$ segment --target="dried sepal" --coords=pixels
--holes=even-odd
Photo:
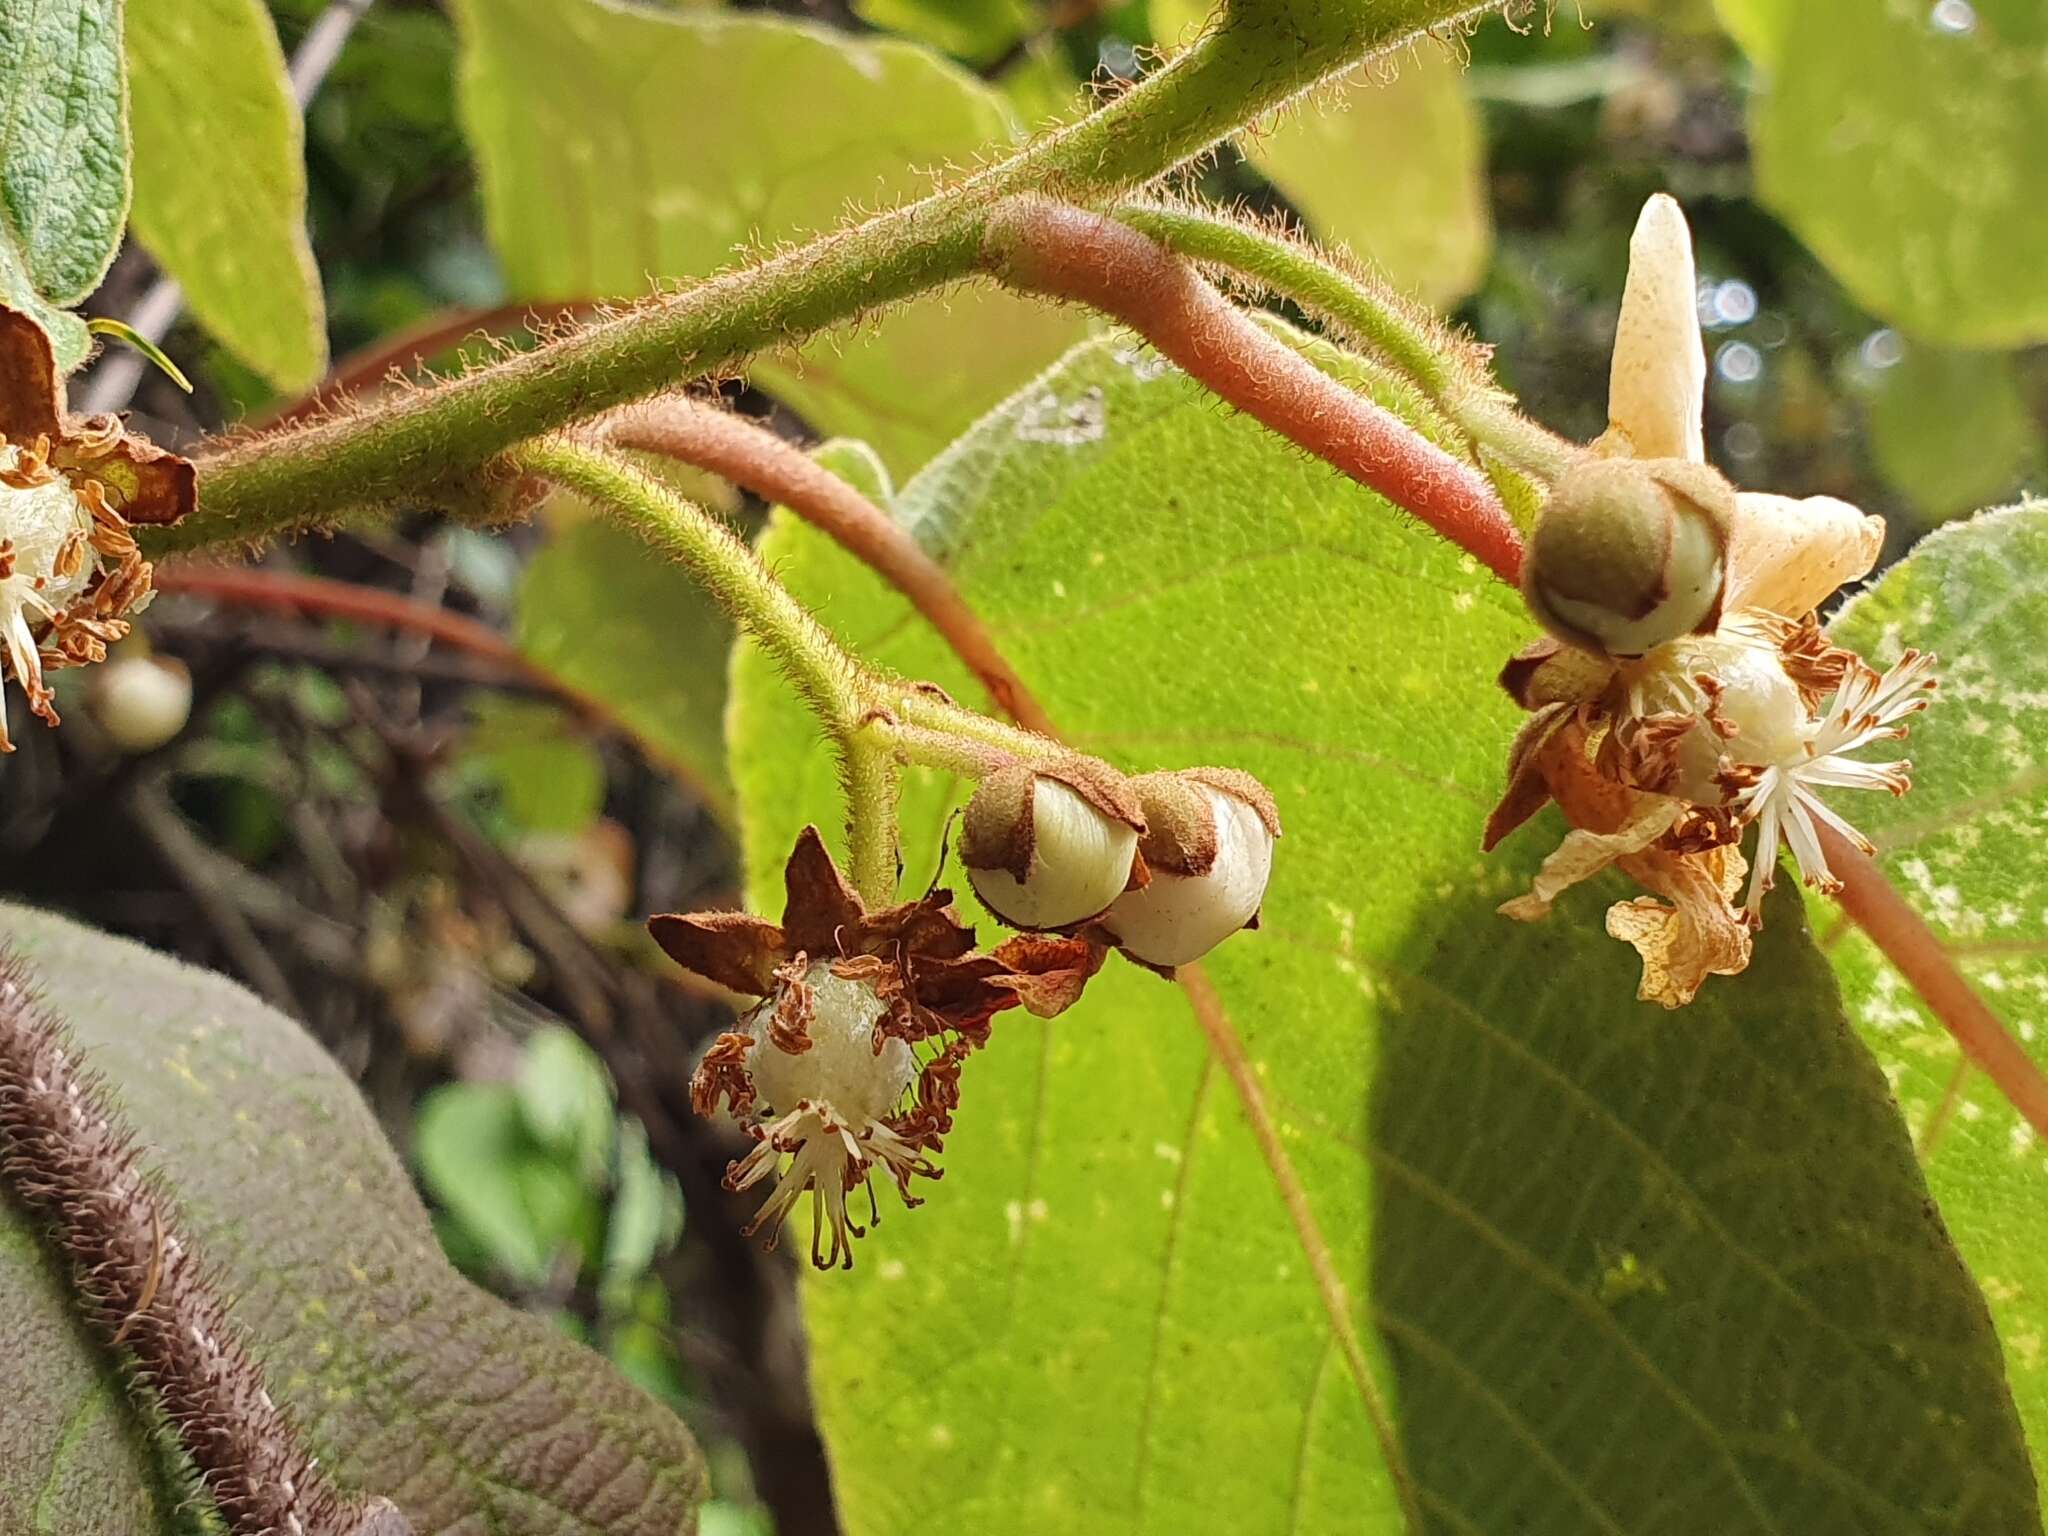
[[[1616,672],[1614,661],[1547,636],[1528,644],[1505,664],[1498,678],[1501,687],[1523,710],[1536,711],[1555,704],[1591,702],[1605,692]]]

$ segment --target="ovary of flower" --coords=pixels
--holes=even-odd
[[[14,676],[40,714],[46,706],[35,626],[54,622],[69,602],[80,595],[99,571],[99,560],[90,545],[92,518],[65,479],[13,445],[0,443],[0,639]]]
[[[1862,834],[1820,800],[1814,790],[1825,787],[1883,789],[1900,796],[1910,788],[1910,764],[1904,760],[1876,763],[1857,761],[1850,755],[1876,742],[1904,738],[1903,720],[1928,706],[1936,686],[1932,656],[1910,650],[1883,675],[1860,662],[1852,662],[1832,702],[1810,739],[1795,753],[1761,768],[1753,782],[1738,792],[1734,803],[1742,814],[1758,823],[1758,844],[1745,904],[1753,919],[1759,915],[1764,894],[1771,886],[1779,837],[1790,847],[1805,882],[1829,892],[1839,887],[1821,846],[1815,821],[1828,825],[1852,845],[1870,853],[1874,848]]]

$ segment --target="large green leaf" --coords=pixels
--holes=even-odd
[[[2048,823],[2048,506],[2039,502],[1939,530],[1847,607],[1831,627],[1835,638],[1877,662],[1893,661],[1904,645],[1930,649],[1941,657],[1942,692],[1908,744],[1917,786],[1905,797],[1866,796],[1843,808],[1878,843],[1884,867],[1935,928],[1961,967],[2039,1065],[2048,1064],[2048,865],[2041,853]],[[2048,1150],[1981,1073],[1961,1073],[1958,1047],[1861,936],[1849,931],[1834,950],[1853,1018],[1885,1068],[1922,1143],[1927,1178],[1996,1316],[2016,1401],[2035,1448],[2048,1444]]]
[[[306,234],[306,185],[300,117],[273,24],[261,0],[127,0],[127,52],[132,88],[136,182],[133,215],[136,232],[165,271],[180,281],[193,315],[231,351],[281,390],[301,391],[318,380],[326,364],[326,341],[320,283]]]
[[[1933,1214],[1881,1076],[1851,1035],[1789,893],[1776,900],[1754,969],[1678,1015],[1635,1003],[1635,957],[1599,930],[1606,883],[1529,928],[1494,915],[1560,831],[1547,816],[1489,861],[1475,847],[1516,720],[1492,676],[1529,631],[1516,598],[1370,495],[1235,416],[1125,339],[1081,347],[906,487],[894,513],[948,568],[1014,664],[1075,742],[1132,767],[1228,761],[1269,782],[1288,822],[1262,927],[1223,946],[1206,966],[1223,1011],[1212,1052],[1183,991],[1115,960],[1081,1006],[1048,1025],[1008,1014],[966,1076],[963,1118],[928,1206],[887,1216],[850,1273],[808,1287],[815,1387],[850,1531],[1396,1531],[1396,1468],[1417,1487],[1428,1531],[1608,1532],[2039,1531],[2031,1479],[1986,1311]],[[731,717],[752,893],[774,911],[777,865],[802,821],[837,822],[828,761],[764,663],[742,651]],[[958,674],[929,633],[821,536],[781,520],[763,552],[842,634],[874,659],[956,688]],[[909,886],[929,880],[944,811],[933,785],[907,809]]]
[[[680,567],[650,556],[644,544],[608,523],[591,517],[559,528],[526,568],[520,587],[516,633],[520,649],[567,683],[597,697],[720,816],[732,811],[721,726],[726,694],[725,659],[733,636],[730,624]]]
[[[1935,522],[2011,496],[2037,452],[2040,438],[2009,355],[1955,352],[1909,344],[1902,359],[1873,380],[1868,416],[1872,454],[1883,478]]]
[[[2036,1],[1932,7],[1920,0],[1774,0],[1775,18],[1751,17],[1743,31],[1777,39],[1751,119],[1760,192],[1863,305],[1928,340],[1968,347],[2012,346],[2048,339],[2048,271],[2018,253],[2048,249],[2048,11]]]
[[[297,1026],[227,981],[46,914],[0,903],[0,933],[35,965],[52,1009],[68,1022],[169,1188],[266,1371],[268,1389],[291,1408],[337,1483],[393,1497],[419,1531],[664,1536],[691,1530],[704,1485],[695,1447],[672,1414],[540,1319],[513,1310],[458,1277],[441,1256],[424,1211],[366,1107],[323,1050]],[[149,1444],[106,1356],[73,1325],[61,1281],[23,1217],[0,1200],[0,1347],[0,1379],[0,1530],[150,1533],[164,1520]]]
[[[90,346],[83,322],[61,308],[81,301],[98,282],[118,249],[129,202],[129,159],[120,0],[0,0],[0,301],[31,313],[50,332],[60,368],[75,367]]]
[[[486,215],[513,290],[528,298],[640,296],[652,281],[697,277],[732,263],[740,253],[832,227],[854,206],[875,207],[928,189],[933,168],[967,164],[1008,142],[1015,128],[999,93],[910,43],[852,40],[814,26],[761,16],[666,14],[590,0],[461,0],[463,110],[481,165]],[[824,433],[851,433],[872,442],[897,470],[910,470],[1080,335],[1078,318],[1004,293],[973,289],[922,299],[878,324],[838,333],[810,347],[801,363],[764,362],[754,374]]]

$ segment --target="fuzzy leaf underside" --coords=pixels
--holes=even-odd
[[[1894,754],[1912,757],[1916,788],[1902,799],[1866,794],[1841,807],[1877,844],[1884,869],[1934,927],[1968,978],[2041,1067],[2048,1069],[2048,825],[2048,516],[2048,503],[2036,502],[1942,528],[1848,605],[1830,627],[1834,638],[1880,665],[1909,644],[1940,656],[1941,694]],[[1852,929],[1831,948],[1852,1019],[1889,1078],[1921,1145],[1926,1177],[1992,1308],[2015,1400],[2037,1455],[2048,1445],[2048,1149],[1980,1072],[1957,1077],[1959,1049],[1894,970]]]
[[[930,189],[933,171],[968,166],[1010,145],[1016,128],[999,93],[924,49],[896,40],[853,40],[815,26],[761,15],[666,14],[590,0],[462,0],[462,108],[480,164],[486,218],[514,293],[533,298],[640,297],[655,283],[700,277],[759,251],[833,227],[854,208],[879,208]],[[751,373],[821,432],[868,439],[899,474],[914,468],[1083,333],[1076,317],[1015,296],[979,288],[923,297],[878,320],[820,337],[798,359],[764,360]]]
[[[1605,880],[1531,927],[1495,915],[1562,830],[1547,814],[1487,860],[1476,849],[1517,719],[1491,678],[1530,630],[1513,596],[1374,497],[1223,409],[1143,347],[1118,337],[1082,346],[904,488],[894,513],[940,560],[1071,740],[1131,768],[1225,762],[1261,775],[1287,823],[1261,929],[1223,945],[1206,965],[1316,1232],[1295,1229],[1237,1091],[1176,988],[1114,959],[1080,1006],[1047,1025],[1009,1014],[965,1076],[962,1121],[926,1207],[885,1213],[850,1273],[808,1286],[815,1386],[850,1531],[1388,1531],[1402,1529],[1396,1475],[1412,1484],[1429,1533],[2039,1532],[2034,1487],[1986,1310],[1930,1202],[1882,1076],[1852,1034],[1789,890],[1778,893],[1753,968],[1676,1015],[1635,1002],[1636,958],[1600,931],[1602,906],[1632,892]],[[731,731],[754,901],[775,911],[777,869],[802,822],[837,823],[829,761],[757,653],[737,653]],[[974,697],[932,635],[825,538],[778,518],[762,552],[861,654]],[[931,879],[951,787],[918,779],[906,802],[908,889]],[[1392,1442],[1376,1445],[1365,1392],[1384,1404]]]
[[[310,1035],[230,982],[47,914],[0,903],[0,933],[36,970],[52,1010],[67,1022],[183,1209],[187,1230],[214,1269],[276,1397],[297,1416],[322,1464],[341,1487],[391,1496],[421,1533],[672,1536],[693,1530],[704,1483],[695,1447],[680,1422],[594,1354],[474,1287],[448,1267],[406,1176],[356,1092]],[[168,1527],[155,1452],[106,1355],[80,1332],[40,1241],[16,1209],[0,1198],[0,1346],[0,1392],[0,1528],[10,1532],[152,1531]]]
[[[120,0],[0,0],[0,198],[0,301],[31,314],[51,336],[60,369],[68,371],[82,361],[90,344],[83,322],[63,308],[81,301],[96,285],[117,251],[128,209],[130,183]]]

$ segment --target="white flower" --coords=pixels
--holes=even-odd
[[[1501,909],[1523,921],[1542,917],[1558,892],[1613,864],[1654,894],[1611,907],[1607,929],[1637,947],[1645,964],[1639,996],[1677,1007],[1690,1000],[1707,975],[1741,972],[1783,840],[1810,884],[1835,886],[1820,840],[1825,826],[1866,850],[1870,845],[1818,797],[1825,788],[1908,789],[1907,764],[1858,762],[1852,755],[1872,743],[1905,735],[1901,720],[1926,706],[1934,686],[1931,658],[1911,653],[1882,676],[1824,638],[1813,611],[1841,585],[1868,573],[1882,548],[1884,523],[1839,500],[1738,492],[1705,462],[1702,414],[1705,373],[1690,236],[1678,204],[1660,194],[1645,206],[1634,234],[1610,377],[1609,429],[1562,472],[1530,541],[1523,586],[1531,613],[1555,638],[1527,647],[1502,673],[1502,684],[1532,715],[1511,749],[1508,790],[1486,826],[1489,849],[1553,798],[1573,828],[1525,894]],[[1752,821],[1759,831],[1752,860],[1743,861],[1739,844]],[[1747,872],[1746,904],[1733,904]]]
[[[721,1038],[720,1046],[744,1041],[745,1068],[757,1108],[767,1118],[750,1129],[758,1144],[728,1172],[727,1187],[738,1193],[772,1177],[773,1188],[748,1230],[778,1229],[804,1192],[813,1196],[813,1261],[820,1267],[851,1263],[851,1240],[865,1231],[848,1216],[847,1194],[865,1184],[870,1169],[880,1163],[903,1189],[912,1174],[937,1175],[923,1152],[886,1123],[900,1112],[920,1069],[909,1044],[897,1037],[877,1038],[876,1026],[888,1011],[883,999],[865,983],[834,974],[831,963],[821,961],[780,974],[778,989],[741,1020],[741,1031]]]
[[[1858,762],[1849,755],[1875,742],[1905,738],[1907,730],[1900,722],[1928,706],[1936,686],[1932,656],[1909,650],[1883,675],[1853,658],[1832,703],[1807,741],[1758,772],[1753,783],[1737,793],[1734,804],[1758,825],[1758,844],[1745,905],[1753,918],[1759,914],[1763,895],[1772,885],[1777,844],[1782,835],[1807,883],[1828,892],[1839,887],[1822,849],[1814,821],[1823,822],[1864,853],[1875,851],[1870,841],[1823,803],[1813,791],[1823,787],[1882,789],[1901,796],[1910,788],[1910,764],[1904,760],[1879,763]]]
[[[37,631],[54,625],[101,571],[101,561],[91,544],[93,517],[64,477],[18,446],[0,441],[0,642],[13,676],[39,715],[48,709]]]

